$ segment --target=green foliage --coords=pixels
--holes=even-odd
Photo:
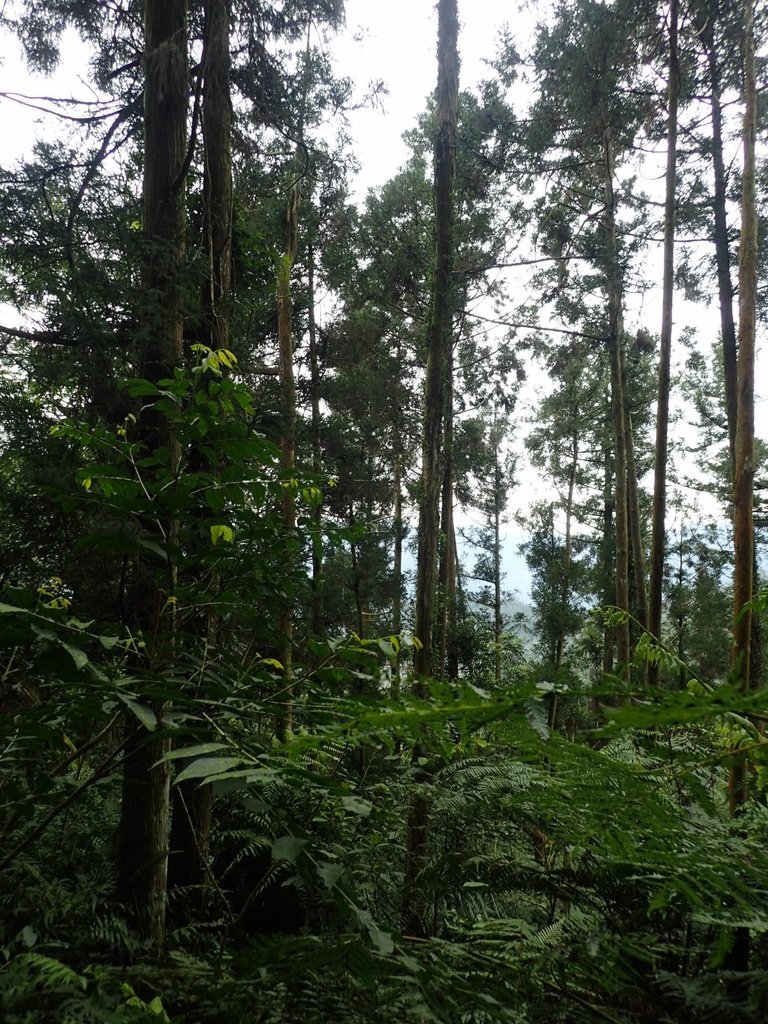
[[[342,22],[342,3],[233,4],[235,295],[227,313],[232,349],[201,342],[199,285],[207,269],[208,174],[194,126],[188,172],[188,257],[181,274],[186,364],[155,383],[137,377],[136,313],[140,258],[141,22],[133,5],[34,1],[2,13],[37,67],[54,67],[62,31],[73,24],[95,46],[93,79],[110,97],[95,102],[86,135],[44,146],[3,177],[0,297],[43,327],[9,343],[10,367],[0,382],[0,1017],[11,1024],[322,1022],[476,1024],[762,1022],[768,1017],[768,754],[765,694],[730,685],[728,561],[717,529],[682,526],[672,547],[664,635],[639,641],[633,660],[661,665],[664,687],[621,686],[601,672],[604,633],[630,617],[615,607],[588,617],[588,606],[607,589],[610,529],[600,567],[591,533],[609,522],[611,444],[606,430],[604,157],[607,131],[616,150],[623,272],[638,275],[648,216],[633,181],[636,140],[659,137],[660,108],[650,90],[660,7],[564,0],[538,33],[532,57],[541,89],[526,119],[518,120],[504,97],[517,57],[506,50],[499,79],[459,98],[454,279],[457,426],[453,454],[457,499],[482,513],[471,598],[453,637],[460,678],[425,682],[415,697],[407,666],[416,640],[393,634],[406,588],[391,554],[407,530],[392,506],[418,501],[419,416],[433,216],[429,164],[433,109],[409,136],[413,157],[357,211],[347,200],[343,151],[308,141],[302,173],[306,209],[292,270],[299,412],[296,471],[282,472],[273,361],[275,252],[282,252],[287,162],[295,173],[294,147],[350,102],[351,82],[335,79],[322,33]],[[487,278],[531,236],[548,269],[534,280],[540,309],[564,319],[568,344],[530,343],[553,383],[528,436],[528,456],[561,495],[533,508],[528,543],[539,648],[533,664],[497,612],[500,534],[512,466],[505,443],[526,349],[489,340],[480,300],[508,327],[505,282]],[[116,900],[117,841],[126,753],[143,743],[171,773],[174,827],[210,795],[212,819],[191,837],[204,870],[168,891],[169,935],[161,957],[132,931],[130,909]],[[403,934],[402,907],[414,795],[427,807],[427,858],[419,880],[427,935]],[[627,344],[628,389],[642,475],[650,391],[647,337]],[[728,770],[744,764],[748,801],[737,816],[727,814]],[[206,5],[189,5],[193,59],[207,44]],[[698,184],[685,204],[691,225],[707,227],[707,197]],[[338,302],[322,326],[314,323],[316,286],[329,286]],[[716,415],[702,440],[722,464],[724,433]],[[692,396],[699,414],[710,413],[720,385],[704,383]],[[297,529],[286,532],[279,509],[287,491],[298,503]],[[566,510],[575,530],[567,557],[559,520]],[[735,53],[736,19],[727,11],[728,53]],[[286,657],[284,609],[291,608],[291,660]],[[190,67],[193,94],[204,88],[200,67]],[[684,85],[693,86],[695,57],[688,53]],[[740,69],[731,58],[725,82],[736,87]],[[313,553],[323,569],[309,581]]]

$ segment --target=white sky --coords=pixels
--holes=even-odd
[[[362,84],[380,79],[388,85],[389,95],[383,99],[385,112],[370,110],[354,112],[350,118],[363,168],[364,188],[385,183],[407,159],[408,151],[400,136],[414,125],[436,83],[437,70],[436,59],[437,17],[433,0],[346,0],[347,33],[332,46],[340,70]],[[460,36],[460,87],[468,87],[491,74],[483,62],[493,58],[500,27],[511,19],[523,42],[530,38],[535,21],[531,15],[515,13],[516,4],[499,0],[459,0]]]

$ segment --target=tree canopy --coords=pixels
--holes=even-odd
[[[764,667],[766,478],[759,366],[766,307],[766,18],[755,3],[559,0],[500,29],[476,81],[462,62],[463,30],[478,13],[454,0],[436,2],[433,90],[414,124],[401,124],[407,154],[396,174],[361,195],[366,156],[350,125],[356,109],[386,105],[386,82],[355,82],[337,56],[349,14],[342,0],[14,0],[0,8],[1,38],[39,84],[0,93],[0,117],[40,117],[34,146],[0,165],[0,1017],[11,1024],[326,1022],[762,1024],[768,1012],[768,868]],[[79,68],[69,96],[44,83],[73,53]],[[511,547],[526,560],[526,577],[509,572]]]

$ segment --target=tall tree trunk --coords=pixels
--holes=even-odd
[[[443,414],[447,406],[445,390],[453,385],[447,377],[452,349],[451,313],[451,273],[453,258],[453,196],[455,173],[455,142],[458,96],[458,20],[456,0],[440,0],[438,7],[438,56],[437,123],[434,152],[435,253],[428,338],[419,528],[416,599],[416,634],[421,646],[416,652],[415,669],[417,677],[429,676],[434,670],[434,638],[440,501],[442,477]]]
[[[154,382],[171,375],[182,360],[183,308],[181,278],[185,255],[185,206],[183,180],[187,140],[188,75],[186,0],[146,0],[144,12],[145,52],[144,115],[144,171],[143,194],[146,257],[143,272],[143,304],[141,319],[142,374]],[[167,878],[170,774],[168,761],[160,761],[170,748],[168,739],[153,740],[150,733],[141,733],[126,747],[120,815],[117,893],[136,923],[139,932],[158,952],[164,943]],[[138,565],[139,579],[143,592],[137,601],[132,629],[144,634],[150,670],[157,670],[172,657],[172,620],[166,611],[174,586],[173,574],[164,588],[149,565]],[[143,410],[138,427],[140,438],[152,452],[163,447],[170,453],[172,469],[179,466],[180,452],[165,415],[153,408]],[[172,542],[175,528],[171,517],[161,516],[158,525],[159,540]],[[162,706],[155,707],[156,714],[162,719]]]
[[[610,129],[606,127],[604,138],[604,167],[606,202],[605,224],[606,260],[609,324],[608,346],[611,376],[611,401],[614,449],[615,507],[615,605],[621,612],[629,613],[629,532],[627,470],[627,443],[625,427],[622,363],[623,328],[622,291],[615,217],[616,203],[614,188],[614,165],[613,144]],[[629,623],[627,619],[617,625],[617,657],[621,674],[628,682],[631,656]]]
[[[359,560],[357,543],[353,540],[350,544],[350,554],[352,574],[352,589],[355,602],[357,634],[361,639],[366,637],[365,610],[361,590],[362,572]],[[347,522],[350,532],[354,537],[354,532],[357,521],[354,514],[354,505],[350,502],[348,509],[348,517]],[[370,519],[365,519],[364,522],[370,522]],[[365,463],[361,460],[361,465]]]
[[[399,388],[396,393],[393,426],[393,539],[394,543],[393,562],[393,580],[392,623],[394,635],[400,636],[402,632],[403,570],[403,547],[404,533],[403,510],[403,463],[402,406]],[[399,693],[400,685],[401,663],[400,646],[395,659],[393,682],[393,693]],[[396,361],[398,366],[402,364],[402,343],[398,334],[396,345]]]
[[[601,555],[604,586],[603,597],[603,604],[607,606],[611,603],[615,591],[611,581],[613,570],[614,528],[614,512],[613,463],[610,450],[606,449],[605,456],[603,490],[603,501],[602,546]],[[602,664],[603,676],[612,673],[615,639],[613,630],[606,628],[603,635]]]
[[[744,77],[745,109],[743,129],[744,161],[742,184],[741,232],[739,256],[739,304],[738,393],[736,442],[736,473],[734,483],[734,594],[733,673],[742,689],[748,690],[750,685],[750,654],[754,560],[753,498],[754,456],[754,370],[756,314],[757,225],[756,202],[755,140],[757,112],[755,70],[754,15],[753,0],[744,0]],[[736,813],[747,797],[747,766],[744,758],[739,758],[730,770],[729,795],[731,812]]]
[[[566,502],[566,510],[565,543],[563,557],[560,597],[561,614],[562,618],[556,641],[554,664],[555,677],[558,678],[563,658],[566,633],[565,622],[571,588],[572,538],[572,529],[574,498],[579,456],[579,443],[578,430],[574,428],[571,438],[571,462],[568,480],[568,490]],[[550,700],[548,716],[549,727],[554,728],[556,723],[558,699],[557,694],[553,693]]]
[[[282,490],[280,511],[284,533],[289,543],[296,531],[296,508],[293,490],[289,483],[295,469],[296,395],[293,356],[292,316],[293,310],[291,275],[296,253],[300,196],[300,186],[297,178],[291,186],[286,212],[286,241],[284,253],[278,260],[277,282],[278,347],[281,427],[280,440],[280,463],[285,485]],[[281,604],[278,621],[278,630],[280,638],[280,659],[284,684],[282,708],[278,715],[277,736],[284,742],[292,729],[293,717],[292,697],[293,615],[290,595],[286,595]],[[292,573],[293,565],[290,561],[287,572]]]
[[[668,138],[666,163],[662,314],[654,475],[654,495],[652,521],[651,578],[648,628],[653,637],[660,639],[662,620],[662,603],[665,551],[666,498],[668,450],[668,433],[673,315],[675,226],[676,221],[677,123],[679,88],[678,44],[678,0],[670,0],[669,20]],[[648,662],[647,678],[650,685],[658,686],[659,674],[658,662]]]
[[[727,187],[722,138],[722,106],[720,96],[720,71],[717,57],[713,17],[708,17],[702,31],[702,38],[707,50],[710,85],[710,99],[712,134],[712,158],[714,178],[713,210],[714,214],[714,238],[718,285],[726,404],[732,480],[735,475],[736,445],[737,397],[737,341],[733,310],[733,287],[730,269],[731,265],[727,221]]]
[[[210,328],[210,343],[213,348],[230,348],[230,309],[232,290],[232,216],[233,194],[232,163],[232,119],[230,33],[230,0],[205,0],[205,48],[203,60],[202,126],[204,165],[204,194],[203,225],[206,238],[207,268],[203,311]]]
[[[450,621],[455,618],[455,578],[453,540],[453,400],[451,384],[447,384],[446,388],[443,430],[443,479],[440,524],[439,607],[439,629],[440,639],[439,652],[434,673],[442,677],[447,671],[449,645],[452,641],[450,633]],[[446,368],[446,381],[452,381],[452,348]]]
[[[450,296],[453,249],[453,201],[455,170],[455,144],[458,98],[458,23],[457,0],[438,0],[438,41],[437,124],[434,153],[435,252],[429,329],[419,526],[419,545],[417,571],[415,633],[421,644],[415,655],[416,690],[422,696],[426,696],[425,678],[431,674],[434,664],[433,645],[436,599],[436,572],[440,506],[442,425],[446,388],[453,385],[446,375],[452,343]],[[427,933],[426,904],[420,886],[428,855],[428,807],[425,795],[417,792],[411,796],[406,829],[406,853],[403,898],[403,929],[406,934],[423,935]],[[423,755],[422,744],[415,744],[414,763]]]
[[[459,674],[458,661],[458,649],[455,641],[458,626],[459,576],[459,563],[456,536],[455,516],[452,508],[450,535],[446,542],[450,545],[451,556],[449,566],[449,575],[447,583],[448,592],[450,597],[448,605],[447,628],[449,640],[447,647],[445,672],[447,680],[456,680]]]
[[[307,25],[302,103],[299,115],[298,136],[293,164],[293,179],[288,196],[285,221],[285,246],[277,268],[277,312],[281,431],[280,444],[281,455],[280,462],[285,484],[281,499],[281,516],[284,533],[290,544],[296,533],[296,504],[292,487],[287,485],[294,473],[296,461],[296,395],[292,323],[293,312],[292,275],[298,247],[298,235],[304,148],[304,126],[311,75],[310,50],[312,15],[310,7]],[[283,682],[283,706],[278,716],[276,735],[282,742],[287,739],[293,724],[293,701],[292,678],[294,618],[290,595],[286,595],[279,612],[278,623]],[[290,577],[293,573],[295,560],[289,548],[285,574]]]
[[[322,469],[320,387],[320,369],[315,308],[315,263],[314,246],[310,243],[308,247],[308,328],[311,398],[311,424],[312,468],[314,476],[319,477]],[[317,501],[312,512],[314,531],[312,550],[312,584],[311,629],[315,640],[321,640],[324,634],[323,615],[323,559],[322,536],[322,501]]]
[[[206,260],[201,299],[201,341],[215,349],[230,349],[230,312],[232,288],[232,127],[230,25],[230,0],[205,0],[202,103],[203,174],[203,240]],[[169,885],[172,889],[194,887],[198,894],[206,879],[213,808],[213,791],[210,785],[199,785],[197,780],[189,780],[174,788],[169,867]],[[215,647],[219,624],[214,608],[207,614],[199,616],[196,624],[204,642]],[[190,470],[194,472],[205,468],[194,452],[190,457]],[[200,896],[187,893],[183,902],[185,909],[200,902]],[[217,577],[210,586],[214,592],[218,590],[220,582]]]
[[[403,579],[402,566],[403,544],[402,480],[402,464],[401,449],[399,443],[399,430],[396,428],[395,443],[394,472],[393,487],[393,531],[394,537],[393,574],[392,625],[394,635],[400,636],[402,632],[402,599]],[[399,648],[395,660],[392,689],[394,694],[399,693],[400,683],[400,657]]]
[[[644,629],[647,625],[648,617],[648,601],[646,585],[646,569],[642,530],[642,520],[640,507],[638,477],[635,454],[634,435],[626,371],[626,361],[622,348],[622,389],[624,401],[624,426],[626,443],[628,498],[628,521],[631,549],[631,562],[633,570],[634,598],[634,606],[636,617]]]
[[[714,238],[718,285],[726,408],[732,485],[736,474],[736,429],[738,398],[738,349],[733,310],[733,290],[727,220],[727,186],[722,137],[722,104],[720,96],[721,78],[716,46],[715,19],[708,17],[700,33],[707,52],[710,86],[710,101],[712,132],[712,158],[714,178],[713,212],[714,216]],[[753,616],[750,649],[750,679],[754,684],[760,677],[762,664],[761,619]],[[754,591],[757,569],[755,564],[753,586]]]
[[[679,665],[678,670],[678,687],[681,692],[686,688],[687,675],[685,660],[685,630],[686,622],[683,598],[685,578],[684,546],[685,542],[685,524],[681,520],[680,529],[679,556],[678,561],[678,591],[679,595],[678,612],[678,639],[677,652]]]
[[[493,553],[494,601],[494,679],[496,687],[500,687],[502,672],[501,646],[503,631],[501,571],[501,516],[503,504],[502,485],[502,476],[500,462],[500,454],[497,446],[495,453],[494,466],[494,517],[493,522],[494,530]]]

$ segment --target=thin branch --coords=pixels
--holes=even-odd
[[[40,343],[61,345],[67,347],[74,347],[79,343],[75,340],[64,336],[59,332],[50,330],[37,330],[31,331],[20,328],[16,328],[0,325],[0,334],[19,339]]]
[[[70,209],[66,227],[66,243],[67,261],[70,268],[74,268],[74,260],[72,242],[74,224],[87,188],[98,172],[99,168],[110,152],[110,144],[119,127],[129,118],[142,100],[142,93],[119,112],[107,131],[97,152],[90,162]]]
[[[35,102],[36,97],[27,98],[22,94],[3,90],[0,94],[0,99],[7,99],[22,106],[45,113],[63,120],[85,125],[95,124],[115,116],[114,110],[86,116],[80,116],[59,111]],[[78,102],[84,104],[89,103],[105,105],[109,101],[74,101],[66,100],[62,102]],[[39,99],[48,100],[47,96]],[[49,102],[56,102],[54,99]]]
[[[136,729],[109,755],[93,773],[50,810],[38,824],[8,853],[0,861],[0,872],[4,871],[19,855],[47,829],[49,825],[85,791],[108,774],[116,760],[139,730]]]
[[[544,331],[563,334],[571,336],[579,337],[601,342],[606,341],[605,337],[592,334],[572,329],[559,328],[532,323],[528,323],[511,321],[489,318],[475,313],[467,312],[465,315],[481,321],[501,326],[518,329],[526,329],[538,331]]]
[[[466,275],[485,272],[492,270],[524,267],[542,263],[561,263],[566,261],[579,260],[586,260],[590,257],[574,255],[564,256],[543,257],[513,262],[496,263],[454,270],[454,274],[459,275]]]

